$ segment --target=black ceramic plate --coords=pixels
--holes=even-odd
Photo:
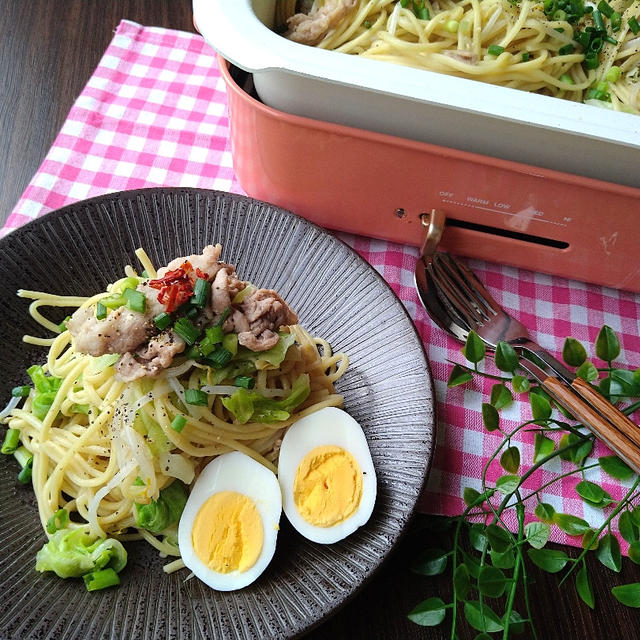
[[[320,228],[282,209],[248,198],[215,191],[164,188],[111,194],[71,205],[28,224],[0,240],[0,334],[4,339],[0,357],[0,398],[8,399],[11,387],[28,382],[25,371],[29,364],[43,362],[45,350],[21,343],[23,332],[42,334],[43,329],[30,321],[26,301],[14,295],[19,287],[71,295],[91,295],[122,276],[125,264],[137,265],[134,249],[144,247],[155,264],[162,265],[175,257],[201,251],[204,244],[221,242],[225,260],[234,264],[242,278],[279,291],[298,313],[302,325],[350,356],[351,365],[339,385],[347,410],[363,425],[378,474],[378,498],[370,522],[342,542],[321,546],[305,540],[289,526],[283,514],[276,553],[269,567],[254,584],[238,592],[218,593],[195,579],[185,582],[187,569],[168,576],[161,571],[165,561],[142,542],[129,545],[129,561],[118,588],[88,594],[81,580],[63,580],[35,572],[35,554],[45,541],[31,489],[17,483],[17,462],[3,455],[0,465],[0,580],[3,600],[0,612],[0,638],[111,638],[155,640],[166,638],[289,638],[304,634],[338,609],[371,577],[397,543],[413,511],[429,467],[434,440],[434,407],[432,383],[422,344],[401,303],[377,273],[350,248]]]

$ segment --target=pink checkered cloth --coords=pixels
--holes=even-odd
[[[73,106],[53,146],[9,218],[2,235],[35,217],[73,202],[109,192],[155,186],[201,187],[243,193],[232,169],[225,89],[212,51],[199,35],[158,28],[149,28],[123,20],[95,72]],[[459,345],[434,326],[419,303],[413,285],[413,273],[418,253],[415,248],[351,235],[338,234],[383,275],[406,306],[424,341],[435,382],[439,419],[438,439],[431,474],[419,508],[428,513],[455,515],[463,511],[462,491],[467,486],[480,489],[483,466],[503,437],[498,433],[487,433],[482,426],[481,403],[487,400],[491,382],[480,381],[450,390],[446,387],[452,361],[464,362]],[[623,350],[620,360],[633,368],[640,367],[640,296],[513,268],[474,261],[470,264],[503,306],[529,327],[540,344],[559,356],[566,335],[592,345],[602,324],[611,326],[620,336]],[[602,510],[586,506],[574,490],[580,478],[572,475],[540,492],[540,499],[553,505],[556,511],[578,515],[597,527],[603,519]],[[502,413],[503,428],[510,430],[531,417],[528,403],[517,401]],[[527,485],[533,490],[572,468],[571,464],[558,461],[532,476]],[[616,482],[596,469],[585,476],[600,483],[615,499],[622,497],[630,483]],[[514,439],[524,461],[532,460],[534,433],[526,432]],[[577,545],[580,541],[554,529],[552,540]],[[491,482],[504,473],[496,461],[490,465],[487,480]],[[528,500],[528,518],[532,520],[536,499]],[[606,456],[609,452],[600,444],[593,454]]]

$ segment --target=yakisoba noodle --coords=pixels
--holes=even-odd
[[[640,114],[640,40],[635,21],[640,20],[640,1],[616,0],[608,2],[609,10],[619,14],[619,28],[612,30],[612,22],[605,16],[602,21],[607,31],[600,34],[602,47],[597,56],[599,63],[596,69],[586,68],[583,48],[576,40],[579,31],[589,31],[594,25],[594,12],[585,14],[571,25],[564,10],[555,11],[551,17],[546,15],[544,2],[499,0],[424,0],[423,4],[393,0],[356,0],[354,9],[340,19],[316,45],[323,48],[524,90],[541,93],[580,102],[596,100],[598,105]],[[328,6],[342,0],[315,0],[310,14]],[[430,19],[420,19],[413,8],[416,4],[424,7]]]
[[[22,408],[13,409],[8,420],[8,428],[19,429],[22,443],[33,455],[32,482],[43,527],[61,507],[76,513],[89,527],[93,535],[117,537],[122,540],[143,537],[163,554],[180,556],[175,540],[162,539],[143,529],[126,533],[136,526],[135,502],[144,503],[158,497],[158,491],[177,477],[188,485],[202,467],[214,457],[230,450],[242,451],[275,471],[280,439],[286,427],[299,418],[328,406],[342,406],[342,397],[334,391],[334,382],[341,377],[348,365],[347,355],[335,353],[324,339],[312,337],[300,324],[284,329],[295,337],[295,344],[287,350],[285,359],[277,369],[258,369],[254,390],[267,396],[286,396],[301,373],[309,376],[310,394],[288,419],[280,422],[235,424],[218,395],[206,406],[195,406],[184,402],[184,389],[201,386],[206,380],[208,367],[182,358],[155,378],[145,378],[126,383],[116,379],[113,366],[105,366],[109,361],[76,351],[69,330],[62,331],[38,312],[39,307],[87,307],[95,304],[103,294],[88,298],[69,297],[24,290],[18,294],[32,300],[31,315],[46,328],[59,333],[54,339],[42,339],[25,336],[25,342],[50,345],[43,371],[62,380],[54,401],[44,418],[40,419],[33,413],[33,396],[28,397]],[[158,441],[165,437],[168,444],[153,456],[146,439],[135,429],[134,417],[142,412],[160,426],[161,432],[154,435]],[[170,427],[173,417],[187,414],[187,423],[180,433]],[[141,261],[152,278],[155,272],[145,253],[138,251]],[[131,267],[126,267],[127,276],[136,275]],[[181,566],[179,561],[167,566],[173,569]]]

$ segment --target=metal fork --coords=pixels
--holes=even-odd
[[[490,350],[495,350],[499,341],[508,342],[519,354],[521,368],[536,379],[555,401],[571,413],[631,466],[636,472],[640,472],[640,431],[636,425],[587,382],[577,377],[555,358],[532,340],[526,328],[502,309],[468,267],[462,262],[445,252],[436,252],[416,270],[416,283],[421,300],[434,321],[444,330],[462,342],[466,341],[470,331],[474,330]]]

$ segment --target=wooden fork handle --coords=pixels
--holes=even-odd
[[[580,378],[576,378],[569,387],[565,382],[553,377],[547,377],[542,384],[543,388],[548,391],[553,398],[589,429],[633,469],[636,473],[640,473],[640,428],[587,383]]]

